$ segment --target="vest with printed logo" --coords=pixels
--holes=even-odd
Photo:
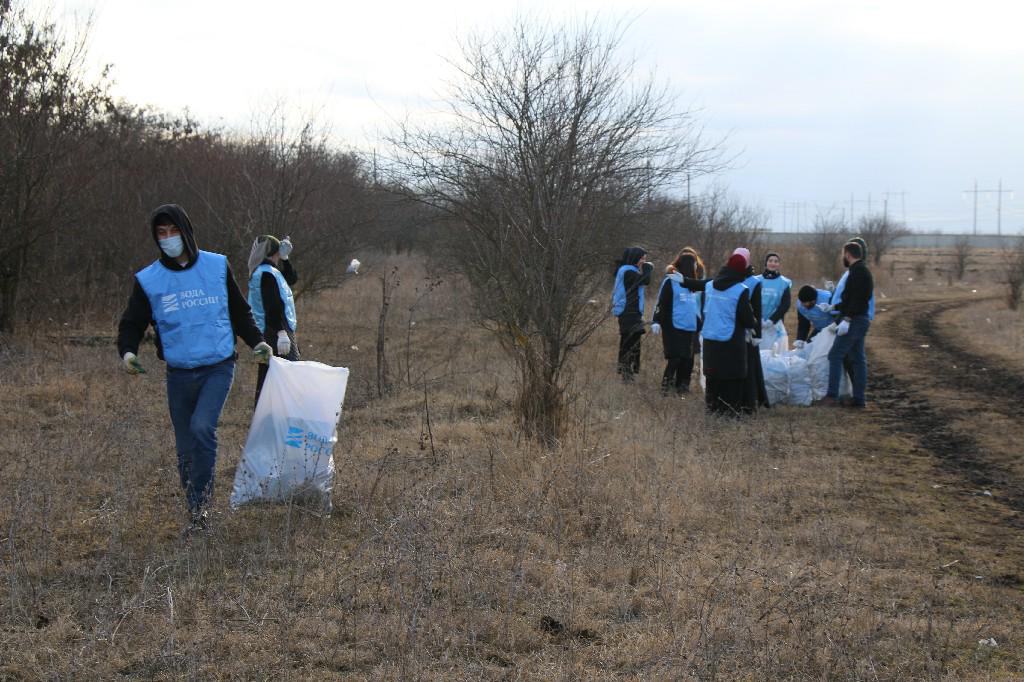
[[[833,322],[834,318],[830,312],[825,312],[816,307],[823,303],[829,303],[831,298],[831,293],[826,290],[816,289],[817,297],[814,305],[809,310],[803,306],[802,302],[798,303],[797,308],[798,315],[802,316],[809,321],[815,329],[819,330],[823,329]]]
[[[676,278],[666,277],[663,281],[659,290],[658,299],[659,301],[662,291],[667,284],[672,288],[672,326],[676,329],[683,331],[696,331],[701,307],[700,293],[693,292],[682,286]]]
[[[783,276],[769,279],[763,277],[763,275],[756,276],[761,283],[762,288],[761,295],[762,319],[768,319],[775,313],[779,306],[786,290],[790,288],[792,284],[791,280]]]
[[[842,300],[842,294],[845,288],[849,275],[849,269],[842,276],[836,286],[831,298],[831,303],[835,306],[839,306]],[[873,293],[868,302],[868,310],[867,315],[869,320],[874,320],[875,312],[875,298]],[[838,311],[833,311],[834,317],[839,315]]]
[[[228,305],[227,275],[228,269],[226,256],[199,250],[196,261],[186,270],[170,270],[158,260],[137,273],[136,278],[149,300],[166,363],[172,368],[187,369],[215,364],[233,356],[235,343]]]
[[[704,339],[715,341],[729,341],[735,333],[737,304],[747,287],[744,283],[738,283],[723,291],[715,289],[712,282],[708,282],[705,286],[704,297],[704,320],[701,334]]]
[[[275,278],[284,307],[286,322],[289,330],[293,332],[297,331],[297,318],[293,294],[282,273],[270,264],[263,263],[254,270],[249,282],[248,299],[257,327],[262,331],[266,330],[265,322],[266,316],[260,283],[263,273],[268,272]]]

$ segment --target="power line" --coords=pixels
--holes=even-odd
[[[1004,190],[1002,187],[1002,181],[1000,178],[997,189],[991,189],[979,190],[977,180],[974,181],[974,188],[971,190],[964,190],[965,193],[973,193],[973,234],[977,236],[977,226],[978,194],[996,194],[998,199],[997,206],[997,234],[1001,235],[1002,194],[1007,193],[1012,193],[1014,190]]]

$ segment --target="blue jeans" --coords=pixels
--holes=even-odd
[[[190,369],[167,368],[167,393],[169,410],[175,434],[180,482],[185,492],[189,510],[196,514],[207,504],[212,490],[217,451],[217,430],[218,422],[233,380],[235,361],[230,358],[217,364]]]
[[[865,339],[871,322],[865,314],[851,318],[848,334],[837,336],[828,356],[829,362],[829,383],[827,396],[837,399],[844,366],[844,360],[849,359],[852,372],[852,391],[854,404],[864,405],[868,369],[865,350]]]

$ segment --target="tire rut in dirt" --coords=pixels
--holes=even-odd
[[[942,364],[951,384],[976,394],[985,407],[1004,414],[1013,419],[1021,419],[1020,405],[1024,398],[1024,376],[1006,366],[1001,361],[972,353],[947,337],[938,333],[935,323],[937,316],[963,303],[950,303],[932,307],[924,314],[917,314],[913,320],[913,330],[933,349],[942,356]]]
[[[1000,491],[996,501],[1019,513],[1024,513],[1024,485],[1011,472],[985,458],[984,451],[973,437],[952,427],[951,417],[933,406],[924,398],[910,393],[911,389],[904,389],[894,376],[886,372],[876,372],[870,377],[872,400],[880,409],[883,418],[893,429],[914,437],[920,447],[934,454],[944,469],[965,480],[978,489],[995,488]],[[1006,521],[1011,527],[1024,529],[1024,515]]]

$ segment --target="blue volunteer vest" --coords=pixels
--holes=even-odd
[[[764,278],[763,275],[758,275],[758,279],[761,283],[762,289],[761,297],[762,313],[762,317],[766,319],[770,318],[778,308],[785,291],[790,288],[792,284],[791,280],[783,276],[775,278],[769,279]]]
[[[751,304],[753,307],[754,297],[757,287],[762,285],[761,279],[755,275],[751,275],[746,278],[743,283],[748,289],[750,292],[750,298]],[[762,320],[765,316],[755,309],[754,312],[757,317],[759,314]],[[763,301],[764,291],[762,287],[762,311],[763,309]]]
[[[704,321],[701,334],[703,338],[715,341],[727,341],[731,339],[735,330],[736,320],[736,309],[739,299],[747,288],[745,284],[739,283],[724,291],[719,291],[715,289],[712,282],[708,282],[705,286],[704,298]]]
[[[673,278],[666,277],[659,288],[658,299],[660,299],[663,288],[668,284],[671,286],[673,294],[672,319],[672,324],[675,329],[686,331],[696,331],[700,312],[700,294],[691,291],[682,286],[680,282]]]
[[[831,303],[837,307],[842,301],[842,296],[849,274],[849,269],[842,276],[836,286],[831,298]],[[868,319],[873,321],[875,314],[875,298],[873,293],[869,300],[868,307]],[[838,315],[838,312],[834,312],[833,315]]]
[[[834,321],[833,314],[820,310],[816,306],[822,303],[829,303],[831,298],[831,293],[826,290],[816,289],[817,295],[815,306],[810,309],[806,309],[802,303],[798,303],[797,308],[798,315],[803,317],[810,321],[814,329],[820,330],[825,328]]]
[[[640,272],[639,267],[632,265],[622,265],[617,272],[613,289],[612,300],[612,311],[615,316],[619,316],[624,312],[627,299],[627,294],[624,282],[624,274],[630,271],[639,274]],[[644,310],[645,287],[642,285],[638,287],[638,299],[639,311],[642,316]]]
[[[273,275],[277,283],[281,298],[284,304],[286,322],[290,331],[295,332],[297,328],[297,319],[293,294],[281,272],[271,265],[263,263],[254,270],[248,285],[248,301],[253,313],[254,319],[258,328],[262,331],[266,329],[265,325],[266,317],[260,282],[263,273],[268,272]]]
[[[156,328],[159,335],[166,363],[172,368],[187,369],[215,364],[233,356],[235,343],[228,305],[227,276],[228,267],[226,256],[199,250],[196,261],[187,269],[179,271],[168,269],[158,260],[137,273],[136,277],[149,300]]]

